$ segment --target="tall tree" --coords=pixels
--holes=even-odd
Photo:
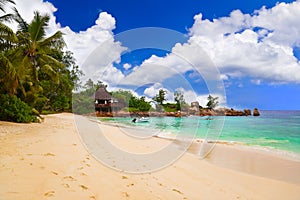
[[[61,71],[65,69],[65,65],[57,59],[57,55],[63,54],[61,50],[65,45],[64,41],[62,37],[62,33],[58,31],[49,37],[46,37],[46,31],[50,18],[48,15],[41,15],[38,11],[34,12],[34,18],[28,25],[20,15],[16,9],[15,11],[15,19],[18,23],[19,27],[17,32],[18,42],[15,48],[10,52],[10,56],[13,66],[20,72],[24,72],[27,76],[19,78],[12,86],[14,92],[17,92],[17,89],[20,88],[25,97],[25,101],[33,105],[38,96],[37,94],[42,91],[42,89],[39,78],[46,75],[49,79],[58,84]]]
[[[215,108],[219,103],[217,100],[219,97],[214,97],[210,95],[209,95],[207,99],[208,99],[208,102],[206,106],[207,106],[207,108],[211,110]]]
[[[0,16],[0,84],[2,85],[0,88],[0,92],[3,93],[11,93],[15,92],[11,88],[12,85],[15,85],[17,78],[17,73],[12,64],[7,54],[7,52],[17,40],[17,38],[12,29],[7,26],[4,22],[9,22],[12,20],[13,16],[12,14],[6,14],[5,7],[5,5],[10,3],[14,5],[14,1],[10,0],[0,0],[0,11],[1,15],[2,13],[4,14]]]
[[[0,13],[2,13],[5,15],[1,15],[0,18],[0,45],[1,43],[0,49],[1,51],[5,49],[10,42],[11,40],[15,40],[16,38],[12,29],[3,23],[5,22],[9,22],[13,19],[13,15],[11,14],[6,14],[5,6],[10,3],[11,4],[15,4],[13,0],[0,0]]]
[[[167,100],[165,96],[167,92],[166,90],[160,89],[158,94],[152,99],[160,105],[163,105],[163,102]]]
[[[177,110],[181,110],[182,105],[185,103],[184,96],[180,91],[175,91],[174,94],[174,99],[176,103],[176,106]]]

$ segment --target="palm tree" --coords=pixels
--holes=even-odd
[[[1,52],[6,49],[10,47],[11,42],[12,42],[16,41],[16,37],[12,29],[10,29],[6,24],[5,26],[4,22],[8,22],[12,21],[13,17],[13,15],[11,14],[6,14],[5,8],[4,8],[7,3],[15,4],[13,0],[0,0],[0,12],[2,12],[5,14],[1,16],[0,17],[0,50]]]
[[[9,56],[11,59],[12,64],[15,68],[16,72],[20,72],[16,85],[12,85],[12,91],[17,92],[18,88],[25,97],[30,96],[28,103],[33,103],[36,94],[42,91],[42,89],[40,85],[39,76],[46,76],[57,83],[59,80],[59,72],[65,67],[63,63],[56,59],[62,51],[61,50],[65,45],[62,35],[64,35],[59,31],[49,37],[46,37],[46,30],[50,17],[47,15],[41,15],[38,11],[34,12],[34,18],[28,25],[15,8],[15,19],[19,24],[17,33],[16,33],[18,40],[14,48],[9,52]]]
[[[15,4],[13,0],[0,0],[0,12],[4,13],[4,15],[0,16],[0,82],[2,85],[2,87],[0,87],[0,92],[2,93],[6,93],[7,91],[11,94],[15,92],[13,90],[10,86],[16,85],[17,80],[16,73],[10,60],[7,56],[7,52],[17,40],[17,38],[12,29],[10,29],[6,24],[5,26],[4,22],[9,22],[13,19],[13,15],[11,14],[6,14],[5,8],[4,8],[7,3]]]

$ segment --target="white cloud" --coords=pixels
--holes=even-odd
[[[125,63],[123,66],[124,69],[127,70],[131,68],[132,67],[131,64]]]
[[[109,14],[106,12],[102,12],[99,14],[99,18],[96,21],[96,25],[98,25],[101,29],[110,31],[114,29],[115,29],[116,20]]]
[[[84,79],[92,78],[94,81],[99,80],[105,81],[109,84],[117,84],[124,76],[121,71],[114,67],[112,63],[115,62],[119,62],[122,52],[126,50],[126,48],[121,46],[119,42],[114,41],[114,35],[112,31],[115,27],[116,20],[109,14],[105,12],[100,13],[95,25],[91,27],[84,31],[80,31],[78,34],[72,31],[67,27],[60,30],[65,33],[64,37],[69,49],[74,53],[74,56],[77,60],[79,65],[82,69],[85,74]]]
[[[270,9],[263,8],[260,10],[256,11],[254,15],[244,14],[237,10],[232,12],[229,17],[224,17],[211,21],[202,19],[201,14],[195,16],[195,22],[193,26],[190,30],[190,43],[197,44],[203,47],[224,76],[235,77],[243,77],[248,76],[254,79],[261,79],[271,83],[300,83],[300,64],[293,54],[293,46],[300,46],[300,20],[300,2],[299,0],[290,4],[281,3]]]

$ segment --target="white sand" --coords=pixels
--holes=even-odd
[[[275,155],[237,146],[227,145],[218,145],[206,160],[201,160],[192,153],[186,153],[172,165],[156,172],[144,174],[133,174],[123,173],[110,169],[99,162],[88,153],[77,132],[72,114],[65,114],[49,115],[45,117],[45,122],[38,124],[19,124],[4,122],[0,122],[0,200],[14,199],[18,200],[39,199],[126,199],[264,199],[300,199],[300,162],[279,157]],[[119,128],[105,125],[99,125],[107,138],[114,144],[127,151],[148,153],[160,146],[168,145],[170,141],[157,138],[152,138],[139,143],[124,134]],[[194,152],[198,145],[196,141],[188,152]]]

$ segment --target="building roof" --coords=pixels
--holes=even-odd
[[[95,93],[95,99],[106,100],[111,100],[112,98],[111,94],[109,94],[109,93],[106,89],[106,87],[100,87]]]

